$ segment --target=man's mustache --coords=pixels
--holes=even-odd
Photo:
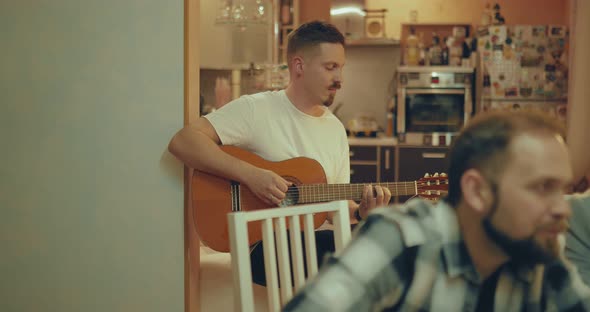
[[[543,231],[548,230],[554,232],[564,232],[568,230],[569,228],[569,220],[565,219],[560,220],[560,221],[543,226],[539,229]]]
[[[336,89],[339,90],[341,87],[341,82],[335,82],[328,88],[332,89]]]

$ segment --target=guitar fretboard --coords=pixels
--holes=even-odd
[[[340,200],[361,200],[365,184],[304,184],[306,185],[298,185],[299,193],[298,203],[311,203]],[[417,182],[389,182],[385,183],[370,183],[373,185],[379,185],[389,189],[393,197],[397,196],[416,195],[418,188]]]

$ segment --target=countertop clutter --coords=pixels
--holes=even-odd
[[[387,137],[383,136],[385,137],[365,138],[350,137],[349,136],[348,141],[350,145],[361,146],[393,146],[397,144],[397,139],[394,137]]]

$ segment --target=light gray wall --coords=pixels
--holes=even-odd
[[[395,93],[393,77],[400,62],[400,47],[396,46],[346,46],[346,63],[344,67],[342,88],[337,93],[333,106],[343,103],[337,114],[346,127],[348,121],[360,115],[369,115],[374,117],[379,125],[383,130],[387,129],[386,116],[388,102]]]
[[[0,0],[0,311],[183,311],[183,222],[182,167],[165,151],[169,138],[182,126],[183,102],[183,1],[130,0],[81,1],[77,0]]]

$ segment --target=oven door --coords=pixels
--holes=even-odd
[[[398,98],[398,132],[406,133],[417,132],[457,132],[461,129],[470,110],[466,108],[466,103],[469,103],[468,96],[468,91],[464,88],[404,88]]]

